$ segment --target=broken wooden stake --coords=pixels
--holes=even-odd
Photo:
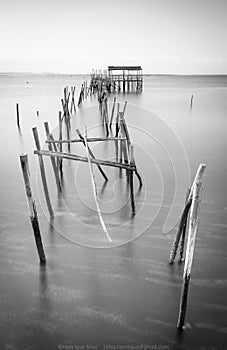
[[[97,164],[97,166],[99,170],[103,177],[104,177],[105,181],[108,181],[108,178],[103,170],[100,165]],[[76,129],[76,131],[78,135],[83,142],[84,146],[86,147],[85,141],[84,138],[80,132],[79,129]],[[87,146],[90,156],[94,159],[95,159],[95,157],[89,146]]]
[[[54,174],[57,187],[58,192],[62,192],[61,184],[58,171],[58,168],[54,157],[50,157],[51,159],[52,166]],[[44,125],[47,139],[51,141],[50,134],[49,126],[48,122],[44,122]],[[48,147],[51,152],[53,150],[52,145],[51,143],[48,143]],[[53,146],[53,147],[55,146],[56,147],[55,143]],[[55,151],[57,150],[55,149],[54,149]]]
[[[48,210],[51,218],[52,216],[53,218],[54,214],[52,207],[48,189],[46,176],[45,171],[44,162],[42,156],[42,154],[38,154],[39,156],[39,163],[41,175],[43,186],[45,196]],[[35,142],[37,150],[37,152],[41,152],[41,148],[39,139],[38,132],[36,127],[33,127],[32,129]]]
[[[35,202],[32,196],[32,194],[30,182],[30,178],[28,160],[28,156],[29,155],[25,154],[20,156],[20,160],[23,176],[25,187],[26,194],[27,198],[27,202],[29,207],[30,213],[30,218],[34,234],[37,249],[41,265],[46,263],[46,259],[43,246],[42,241],[39,225],[37,212]]]
[[[92,167],[92,165],[88,148],[88,145],[86,137],[87,137],[87,131],[85,128],[85,136],[84,138],[86,149],[88,161],[89,169],[91,177],[93,190],[94,196],[99,217],[104,233],[105,231],[106,236],[110,243],[112,241],[111,237],[110,237],[105,224],[103,220],[97,197],[97,189],[93,172]]]
[[[17,125],[19,129],[20,127],[20,122],[19,109],[19,105],[20,104],[16,103],[16,109],[17,121]]]
[[[200,180],[195,183],[193,187],[192,198],[192,202],[189,215],[188,230],[188,239],[187,244],[185,261],[183,279],[183,283],[182,287],[181,294],[180,308],[178,318],[177,327],[180,331],[184,328],[187,306],[187,301],[191,271],[193,259],[197,229],[199,209],[200,198],[202,183]]]

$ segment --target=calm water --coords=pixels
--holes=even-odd
[[[113,240],[112,248],[101,229],[95,207],[87,164],[64,161],[64,193],[62,197],[58,197],[49,159],[45,159],[45,164],[52,204],[55,212],[54,222],[50,226],[35,154],[31,128],[37,125],[42,145],[45,140],[43,122],[48,120],[56,138],[58,133],[57,127],[58,111],[61,107],[62,88],[66,85],[76,85],[76,103],[81,82],[89,77],[82,76],[25,75],[0,75],[0,117],[1,133],[0,144],[1,166],[0,178],[1,188],[0,203],[1,207],[0,262],[0,349],[57,349],[61,346],[93,344],[102,349],[104,344],[156,345],[166,349],[225,349],[227,332],[226,317],[226,236],[227,222],[226,169],[226,144],[227,76],[146,76],[142,94],[116,94],[122,110],[124,101],[128,101],[126,116],[130,134],[135,147],[135,155],[138,168],[143,178],[144,186],[140,192],[135,178],[136,217],[132,220],[128,191],[124,173],[114,169],[104,169],[110,179],[105,187],[102,178],[94,167],[100,205],[107,228]],[[173,267],[168,265],[168,257],[185,197],[185,193],[200,162],[205,162],[207,166],[204,183],[195,253],[190,288],[186,331],[179,336],[176,331],[183,267],[176,262]],[[39,266],[30,223],[18,155],[28,153],[31,172],[33,193],[37,204],[41,229],[47,260],[46,269]],[[82,131],[88,125],[88,136],[104,136],[95,98],[89,98],[72,118],[72,137],[76,136],[76,127]],[[112,142],[91,144],[97,158],[115,159],[116,149]],[[20,102],[21,134],[17,131],[15,109],[16,102]],[[73,153],[85,155],[84,146],[76,144],[71,148]],[[194,94],[193,107],[190,110],[190,97]],[[109,115],[113,106],[110,102]]]

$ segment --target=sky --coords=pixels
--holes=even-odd
[[[227,0],[0,0],[0,72],[26,72],[83,73],[90,73],[92,68],[101,69],[106,69],[108,65],[142,65],[144,73],[151,74],[227,74],[227,47],[226,43],[227,29]]]

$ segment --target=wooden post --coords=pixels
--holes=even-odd
[[[116,132],[115,137],[117,137],[119,132],[119,111],[120,105],[119,101],[117,105],[117,109],[116,124]]]
[[[59,111],[59,141],[61,141],[62,141],[62,120],[61,111]],[[62,177],[63,174],[63,160],[61,157],[59,160],[59,170]],[[62,152],[62,143],[60,142],[59,145],[59,151]]]
[[[16,108],[17,120],[17,124],[18,128],[20,128],[20,124],[19,111],[19,105],[20,104],[16,103]]]
[[[133,174],[133,170],[129,170],[129,177],[130,193],[131,202],[132,212],[132,216],[136,215],[135,214],[135,206],[134,195],[134,191]],[[130,159],[130,165],[135,165],[134,158],[134,148],[131,144],[129,147]]]
[[[193,94],[191,97],[190,104],[190,110],[192,108],[193,102],[193,96],[194,98]]]
[[[106,137],[110,136],[109,135],[109,130],[108,123],[109,125],[108,118],[108,109],[107,100],[107,96],[106,96],[104,101],[105,117],[105,121],[106,133]]]
[[[28,156],[29,155],[25,154],[20,156],[20,161],[23,175],[28,205],[30,210],[30,218],[33,229],[36,245],[41,265],[46,263],[46,259],[42,242],[42,240],[39,227],[38,217],[35,202],[33,199],[32,194],[30,182],[30,178],[28,160]]]
[[[188,200],[186,204],[183,212],[181,218],[178,229],[176,234],[175,239],[173,243],[172,248],[170,255],[169,262],[172,265],[175,259],[178,247],[182,233],[184,228],[187,223],[188,214],[191,206],[191,200]]]
[[[127,102],[126,100],[124,105],[123,112],[123,117],[124,117],[127,104]]]
[[[52,166],[54,174],[57,187],[58,192],[62,192],[61,183],[59,177],[57,164],[56,166],[55,158],[54,157],[50,157],[51,159]],[[50,140],[51,140],[50,135],[49,125],[48,122],[44,122],[44,125],[47,139]],[[48,143],[48,147],[51,152],[53,150],[52,145],[51,143]],[[53,147],[56,146],[54,143]]]
[[[108,178],[103,170],[100,165],[97,165],[98,168],[103,177],[104,177],[105,181],[108,181]],[[80,129],[76,129],[76,131],[78,135],[83,142],[84,146],[86,147],[85,141],[82,135],[79,130]],[[95,157],[89,146],[87,146],[90,156],[94,159],[95,159]]]
[[[68,117],[65,122],[66,126],[67,139],[70,140],[70,121]],[[68,150],[70,153],[70,142],[68,142]]]
[[[197,230],[198,217],[199,209],[200,197],[202,185],[200,180],[194,184],[192,194],[192,202],[190,211],[189,215],[188,232],[188,237],[186,253],[185,261],[183,278],[183,282],[181,294],[180,308],[179,313],[177,327],[180,330],[182,330],[185,323],[185,319],[187,307],[187,301],[189,286],[193,257],[195,245],[195,241]]]
[[[51,218],[52,216],[53,218],[54,214],[52,207],[48,189],[46,177],[44,164],[43,160],[42,155],[39,154],[38,156],[41,175],[43,186],[45,196],[48,210]],[[40,151],[41,149],[40,143],[39,141],[38,132],[36,127],[33,127],[32,129],[37,151]]]
[[[121,134],[122,138],[125,138],[126,136],[126,140],[125,141],[121,141],[121,145],[120,152],[121,153],[123,154],[124,159],[124,163],[127,164],[128,164],[129,159],[128,152],[129,148],[128,147],[128,142],[127,137],[125,133],[124,124],[123,112],[119,112],[120,126]],[[129,173],[127,169],[126,172],[127,181],[129,181]],[[120,154],[121,159],[122,161],[122,155]]]
[[[113,103],[111,116],[110,123],[110,129],[112,127],[112,123],[114,115],[116,101],[116,97],[114,97],[114,99]]]
[[[183,229],[185,224],[186,224],[187,218],[191,204],[192,198],[192,194],[194,186],[197,182],[201,181],[201,179],[204,173],[206,166],[205,164],[200,164],[200,165],[196,173],[193,183],[191,187],[188,195],[188,199],[182,214],[178,230],[176,234],[176,236],[172,246],[172,249],[170,255],[169,262],[171,265],[174,261],[177,251]]]
[[[112,241],[111,237],[110,237],[103,219],[101,213],[101,212],[98,201],[97,194],[97,189],[93,172],[92,163],[90,157],[89,151],[88,150],[87,135],[87,131],[85,128],[85,138],[84,138],[86,150],[88,162],[89,168],[92,184],[93,189],[94,197],[96,203],[97,211],[99,216],[100,222],[108,240],[110,241],[108,242],[112,242]]]
[[[180,263],[183,262],[184,250],[184,245],[186,233],[187,227],[187,221],[189,220],[186,220],[182,230],[181,241],[180,243],[179,256],[178,262]],[[186,193],[185,206],[187,203],[188,197],[190,192],[190,188],[188,188]]]

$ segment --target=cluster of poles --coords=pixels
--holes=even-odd
[[[62,107],[62,111],[59,111],[59,128],[58,139],[54,139],[53,135],[50,131],[49,123],[45,121],[44,125],[46,137],[47,150],[41,148],[37,126],[32,129],[34,139],[36,148],[34,152],[38,157],[41,177],[47,207],[51,220],[55,217],[49,193],[44,162],[44,157],[50,157],[58,194],[62,194],[63,166],[63,159],[88,163],[96,206],[102,228],[109,242],[113,242],[108,232],[98,203],[97,189],[93,169],[93,165],[97,167],[104,181],[108,181],[108,177],[103,169],[105,166],[119,168],[120,172],[125,169],[127,182],[130,189],[130,197],[132,216],[135,216],[134,183],[134,175],[136,175],[140,188],[142,185],[142,180],[136,166],[134,151],[134,147],[131,141],[127,124],[126,125],[125,115],[127,104],[126,100],[122,111],[120,111],[120,103],[116,102],[115,96],[111,104],[109,102],[109,95],[107,87],[101,81],[94,85],[90,84],[88,89],[87,84],[83,83],[80,91],[79,100],[83,101],[88,95],[88,91],[92,94],[96,94],[99,105],[99,109],[102,122],[105,128],[106,137],[88,137],[86,127],[83,135],[79,129],[75,129],[77,137],[71,139],[71,124],[72,112],[76,113],[75,98],[75,87],[71,87],[70,92],[68,87],[64,88],[63,98],[61,99]],[[199,208],[199,204],[201,200],[202,184],[202,179],[206,166],[205,164],[200,164],[191,187],[187,192],[184,208],[170,254],[169,263],[173,265],[177,252],[179,248],[179,263],[185,260],[180,304],[177,327],[180,330],[184,329],[188,294],[198,221]],[[46,259],[41,236],[35,202],[32,195],[28,158],[27,154],[20,155],[20,160],[25,186],[27,200],[30,212],[30,218],[33,230],[38,253],[41,264],[46,264]],[[116,161],[97,159],[89,145],[91,142],[114,142],[116,149]],[[86,150],[86,157],[71,153],[70,146],[75,143],[82,143]],[[17,103],[16,109],[17,113],[17,123],[19,128],[19,107]],[[66,130],[66,139],[63,138],[63,122],[65,122]],[[187,246],[184,260],[184,249],[186,237],[187,237]],[[112,110],[109,113],[108,108],[112,103]],[[62,147],[67,144],[67,153]],[[115,135],[113,136],[113,125],[115,125]]]
[[[202,188],[202,177],[204,173],[206,168],[206,164],[200,164],[191,187],[187,192],[186,196],[185,205],[184,209],[181,216],[177,232],[173,243],[172,248],[169,259],[169,263],[173,264],[176,257],[177,251],[179,248],[179,263],[182,263],[185,259],[184,266],[183,279],[180,302],[179,314],[178,316],[177,327],[179,330],[183,330],[185,323],[189,285],[191,274],[192,265],[195,246],[195,242],[197,230],[198,223],[199,205],[201,200]],[[187,243],[185,257],[184,259],[184,249],[186,234],[187,236]]]
[[[63,189],[62,183],[63,179],[63,159],[89,163],[88,164],[92,182],[97,209],[102,227],[109,241],[112,241],[106,229],[98,203],[97,191],[93,169],[93,165],[97,167],[104,181],[108,181],[108,177],[103,168],[105,166],[118,168],[125,171],[130,190],[130,197],[132,216],[135,216],[134,181],[134,173],[137,177],[141,188],[142,180],[138,172],[135,161],[134,151],[134,147],[131,142],[127,125],[125,121],[124,115],[127,103],[126,101],[122,112],[120,112],[120,103],[117,104],[116,127],[116,136],[110,136],[109,131],[105,137],[87,137],[87,129],[83,136],[79,129],[75,129],[77,137],[71,139],[71,123],[72,113],[76,113],[75,98],[75,87],[71,87],[70,92],[68,86],[63,89],[63,98],[61,99],[62,111],[59,111],[58,126],[58,138],[51,133],[49,123],[46,121],[44,125],[46,136],[46,141],[47,149],[42,149],[37,127],[32,128],[33,135],[36,148],[34,152],[38,157],[43,189],[47,207],[51,219],[54,219],[54,212],[48,187],[47,177],[45,168],[44,157],[49,157],[51,162],[58,194],[61,194]],[[25,154],[20,157],[21,164],[30,211],[30,216],[35,237],[38,252],[41,263],[45,263],[46,260],[39,228],[37,211],[35,206],[35,202],[32,197],[32,190],[30,184],[28,165],[28,156]],[[108,142],[114,142],[116,149],[116,161],[97,159],[89,146],[90,143],[99,142]],[[75,143],[82,143],[86,149],[87,157],[71,153],[71,145]],[[100,97],[100,87],[89,87],[87,90],[87,84],[83,83],[81,89],[80,94],[82,101],[85,97],[85,91],[90,91]],[[99,108],[101,106],[101,113],[103,120],[107,120],[108,115],[107,97],[104,102],[104,99],[99,100]],[[116,99],[115,96],[112,108],[110,122],[108,122],[108,130],[112,128],[115,113]],[[63,137],[63,123],[65,123],[66,135],[65,140]],[[120,149],[120,154],[118,154],[118,149]],[[106,112],[103,111],[106,107]]]

